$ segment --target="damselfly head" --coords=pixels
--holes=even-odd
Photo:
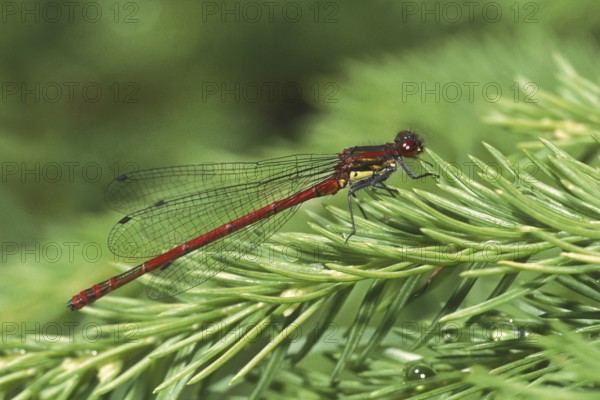
[[[396,147],[401,156],[409,158],[415,157],[423,151],[424,146],[423,141],[416,133],[409,131],[402,131],[397,134],[395,139]]]

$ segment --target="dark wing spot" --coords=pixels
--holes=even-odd
[[[172,261],[168,261],[166,262],[159,267],[159,271],[160,269],[161,271],[167,269],[172,263]]]
[[[155,208],[156,207],[160,207],[166,204],[166,201],[163,199],[161,199],[157,201],[154,203]]]
[[[132,218],[128,216],[123,217],[119,222],[118,220],[118,224],[124,224],[130,221]]]
[[[118,176],[116,179],[116,181],[121,182],[123,182],[130,178],[129,177],[127,174],[125,174]]]

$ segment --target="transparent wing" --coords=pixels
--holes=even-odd
[[[284,198],[333,176],[338,159],[336,155],[328,156],[301,155],[280,158],[254,163],[203,164],[194,166],[172,167],[136,172],[120,177],[111,184],[107,191],[107,200],[113,207],[125,210],[145,207],[126,216],[114,226],[109,236],[109,247],[112,252],[123,257],[154,257],[233,220],[257,210],[273,202]],[[228,242],[222,239],[217,242]]]
[[[211,163],[160,168],[137,171],[122,175],[116,179],[108,186],[105,196],[108,205],[117,211],[127,214],[140,210],[153,207],[154,205],[220,188],[238,187],[244,191],[243,185],[265,183],[273,179],[280,181],[285,180],[299,174],[303,176],[314,173],[314,169],[321,166],[325,168],[334,166],[338,160],[337,155],[294,155],[250,163]]]
[[[294,206],[266,219],[257,222],[249,227],[233,233],[222,239],[211,243],[197,250],[175,260],[165,268],[153,271],[153,277],[148,288],[148,296],[152,299],[160,299],[173,296],[186,291],[206,281],[225,268],[227,262],[235,262],[252,251],[280,228],[297,210],[299,206]]]

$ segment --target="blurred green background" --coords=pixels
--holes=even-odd
[[[427,146],[451,161],[465,162],[468,154],[483,155],[482,139],[505,151],[512,151],[517,137],[482,122],[497,106],[498,99],[523,102],[535,97],[536,88],[554,89],[556,68],[552,54],[562,54],[583,76],[598,79],[598,40],[600,36],[600,3],[593,1],[563,2],[525,2],[313,1],[282,2],[196,1],[91,2],[49,3],[32,1],[2,2],[0,30],[1,49],[0,158],[2,165],[0,199],[0,233],[2,245],[2,278],[0,282],[0,306],[3,321],[43,322],[66,316],[65,300],[77,291],[116,272],[106,245],[107,233],[120,216],[106,207],[103,196],[106,185],[117,175],[131,169],[214,161],[255,160],[292,153],[334,153],[350,146],[389,142],[399,129],[415,129],[425,137]],[[300,213],[284,230],[306,229],[305,216]],[[315,201],[304,207],[322,211],[322,202],[345,202],[343,198]],[[533,85],[524,93],[517,90],[517,75]],[[390,184],[403,185],[402,177],[395,177]],[[139,291],[140,285],[124,290]]]

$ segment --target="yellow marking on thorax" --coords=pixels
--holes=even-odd
[[[373,171],[352,171],[350,174],[349,178],[350,182],[351,182],[367,178],[373,175]]]
[[[371,177],[375,171],[382,171],[389,168],[396,168],[396,163],[392,161],[392,162],[377,166],[373,165],[372,170],[368,171],[352,171],[349,175],[349,181],[352,182]]]

